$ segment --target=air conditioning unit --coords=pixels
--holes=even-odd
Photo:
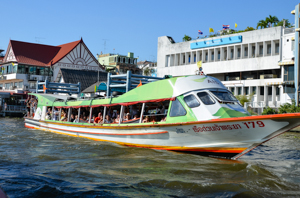
[[[29,90],[29,86],[27,85],[25,85],[24,88],[24,90]]]

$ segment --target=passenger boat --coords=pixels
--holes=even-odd
[[[107,141],[127,146],[193,153],[214,157],[237,159],[261,144],[295,127],[300,125],[300,113],[252,116],[245,110],[231,92],[216,78],[204,75],[196,75],[194,76],[176,77],[156,81],[135,88],[117,97],[83,99],[53,94],[31,94],[37,97],[38,102],[34,117],[25,117],[25,127],[35,129],[47,130],[57,133],[103,141]],[[111,123],[105,123],[105,120],[95,124],[92,115],[98,116],[99,112],[104,116],[116,114],[120,118]],[[72,115],[77,115],[80,122],[71,122]],[[124,115],[131,115],[128,120],[124,120]],[[61,118],[64,111],[63,122],[54,116]],[[47,116],[47,111],[51,112],[52,116]]]

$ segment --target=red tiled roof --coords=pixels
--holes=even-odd
[[[49,65],[49,63],[56,55],[59,51],[61,47],[47,45],[31,43],[24,42],[11,40],[10,43],[11,46],[13,51],[16,58],[19,63],[29,64],[32,65],[45,66]]]
[[[52,63],[53,64],[54,64],[60,60],[65,56],[72,50],[81,42],[83,41],[81,40],[77,40],[79,41],[76,41],[69,43],[61,45],[59,45],[60,49],[57,55],[53,58]]]
[[[84,41],[80,40],[65,44],[57,46],[53,46],[40,44],[30,43],[18,41],[11,40],[9,46],[11,46],[18,63],[41,66],[50,66],[54,64],[60,60],[65,56],[72,50],[81,42],[83,42]]]

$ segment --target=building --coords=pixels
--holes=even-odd
[[[166,75],[180,76],[185,75],[196,75],[199,71],[197,64],[201,65],[205,74],[218,78],[231,91],[236,95],[251,95],[252,100],[251,107],[263,107],[267,106],[277,108],[282,104],[288,102],[295,98],[294,79],[294,68],[295,28],[285,28],[280,26],[278,27],[268,28],[222,36],[201,39],[185,42],[175,43],[171,37],[165,36],[158,38],[158,52],[157,50],[158,64],[157,73],[159,77]]]
[[[98,60],[101,65],[105,66],[105,68],[118,74],[124,74],[129,70],[133,72],[131,73],[137,74],[141,74],[141,69],[137,67],[137,58],[134,58],[134,53],[130,52],[129,51],[127,56],[123,55],[115,54],[107,53],[109,54],[102,54],[98,55]]]
[[[50,82],[55,80],[61,68],[76,70],[104,71],[104,68],[100,65],[95,57],[94,57],[85,44],[82,39],[77,41],[57,46],[39,44],[10,40],[7,50],[2,63],[0,63],[1,70],[0,85],[0,90],[5,91],[18,92],[20,93],[26,91],[34,92],[35,90],[37,81],[45,81],[47,78]]]
[[[146,61],[141,61],[137,63],[137,67],[141,69],[143,73],[143,75],[147,75],[151,76],[150,75],[154,77],[157,77],[157,63],[145,60]]]
[[[81,92],[96,82],[105,81],[107,80],[107,72],[99,71],[99,72],[91,70],[73,70],[62,68],[61,68],[55,80],[55,82],[60,83],[65,83],[78,84],[76,83],[80,82],[80,88]]]

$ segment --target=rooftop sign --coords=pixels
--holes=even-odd
[[[234,36],[222,38],[216,39],[207,40],[199,42],[192,43],[190,44],[190,48],[193,49],[203,48],[216,46],[229,44],[238,43],[242,42],[242,37],[241,35],[239,36]]]

